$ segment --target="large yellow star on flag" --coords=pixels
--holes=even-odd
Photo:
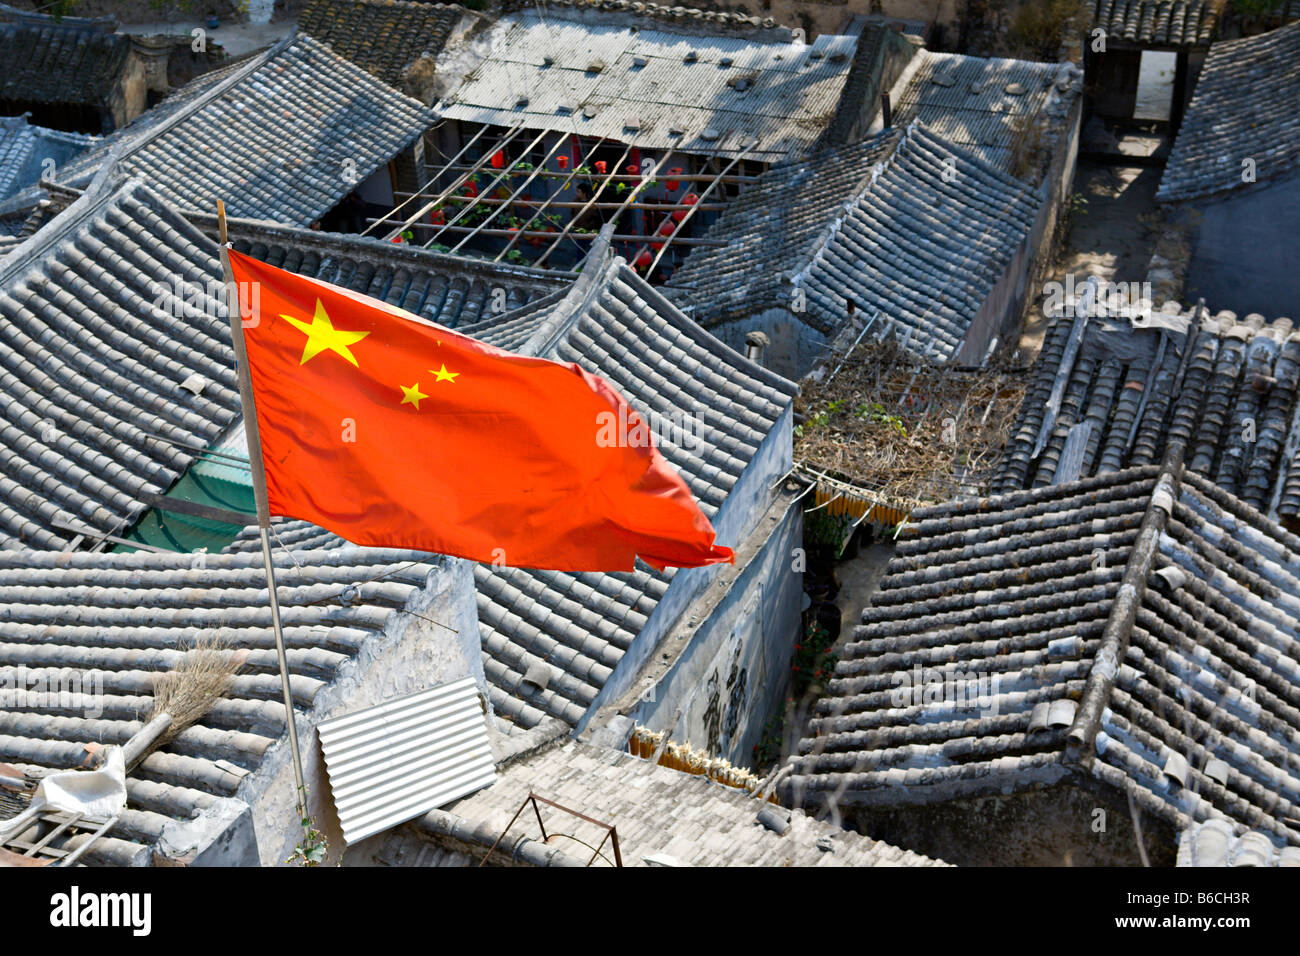
[[[430,373],[436,376],[435,382],[446,381],[451,381],[454,385],[455,379],[462,373],[456,373],[448,371],[444,363],[439,370],[429,369]]]
[[[315,314],[313,320],[310,324],[288,315],[281,314],[280,317],[308,336],[299,365],[305,364],[323,351],[333,351],[357,367],[360,367],[349,347],[369,335],[369,332],[349,331],[335,329],[320,299],[317,299]]]
[[[428,397],[427,394],[420,392],[418,381],[411,386],[399,385],[403,393],[403,398],[401,404],[405,404],[409,403],[414,405],[417,411],[419,410],[419,404],[420,400]]]

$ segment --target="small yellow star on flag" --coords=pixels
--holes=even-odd
[[[418,381],[409,387],[403,385],[399,386],[403,393],[403,398],[401,404],[411,403],[418,412],[420,400],[428,397],[426,394],[419,391],[419,384]]]
[[[432,374],[436,375],[436,381],[449,381],[454,384],[455,379],[462,373],[457,373],[449,372],[444,363],[439,370],[429,370]]]
[[[299,365],[305,364],[310,360],[323,351],[334,351],[359,369],[359,365],[349,348],[370,334],[369,332],[338,330],[334,328],[321,300],[317,299],[315,314],[311,324],[283,313],[280,317],[308,336]]]

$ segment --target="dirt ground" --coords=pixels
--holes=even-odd
[[[852,641],[852,631],[859,621],[862,611],[875,591],[895,550],[893,542],[877,542],[861,549],[856,557],[836,564],[836,576],[840,586],[835,602],[841,610],[841,632],[832,650],[838,655],[844,645]],[[813,683],[800,698],[787,705],[779,764],[783,765],[794,751],[806,728],[808,718],[814,705],[823,692],[822,685]]]
[[[1143,220],[1156,212],[1155,194],[1163,170],[1157,167],[1130,167],[1079,160],[1073,191],[1087,200],[1070,215],[1066,238],[1045,281],[1062,281],[1072,272],[1078,285],[1091,274],[1112,281],[1144,281],[1156,238]],[[1020,361],[1027,365],[1036,357],[1049,321],[1041,312],[1042,291],[1027,315],[1019,345]],[[1158,137],[1129,135],[1118,143],[1119,152],[1149,154],[1161,146]]]

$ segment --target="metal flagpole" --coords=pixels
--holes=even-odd
[[[269,536],[270,520],[268,499],[256,410],[244,338],[239,293],[232,275],[228,254],[229,247],[224,202],[217,199],[220,251],[244,423],[260,538],[267,582],[272,623],[280,673],[289,739],[297,788],[297,809],[304,829],[308,829],[306,806],[306,789],[299,748],[284,640]]]

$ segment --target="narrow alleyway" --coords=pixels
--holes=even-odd
[[[1163,168],[1156,166],[1124,166],[1080,157],[1074,184],[1075,201],[1070,215],[1066,238],[1045,281],[1063,282],[1072,272],[1077,285],[1091,275],[1113,281],[1143,281],[1158,237],[1151,224],[1157,210],[1154,198]],[[1022,330],[1018,363],[1031,364],[1036,356],[1049,323],[1041,310],[1043,291],[1038,289]],[[1151,134],[1130,133],[1117,141],[1108,143],[1109,151],[1147,157],[1166,147],[1162,138]]]

